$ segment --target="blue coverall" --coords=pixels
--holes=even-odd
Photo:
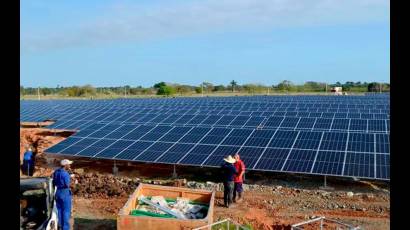
[[[24,153],[23,164],[23,171],[24,171],[26,175],[31,176],[34,169],[34,156],[32,151],[27,151]]]
[[[58,211],[58,223],[62,230],[69,230],[70,226],[69,222],[71,214],[71,202],[72,196],[70,188],[70,176],[68,172],[63,168],[58,168],[53,174],[53,184],[57,187],[56,196],[56,203]]]

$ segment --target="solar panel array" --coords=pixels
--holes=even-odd
[[[249,170],[273,171],[366,178],[389,180],[390,154],[389,96],[369,95],[367,96],[273,96],[149,99],[91,100],[30,101],[21,101],[21,121],[57,120],[48,128],[80,130],[75,134],[45,152],[67,155],[106,159],[212,167],[219,166],[224,155],[239,152]]]

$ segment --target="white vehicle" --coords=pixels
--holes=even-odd
[[[23,230],[29,229],[32,230],[57,230],[58,220],[57,210],[56,206],[55,197],[55,190],[52,184],[52,179],[47,177],[28,177],[26,178],[20,178],[20,229]]]

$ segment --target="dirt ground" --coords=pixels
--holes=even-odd
[[[320,190],[321,180],[313,177],[281,176],[270,173],[255,173],[247,177],[247,189],[243,202],[236,204],[236,207],[228,209],[223,207],[222,192],[217,191],[214,213],[214,221],[229,218],[239,223],[251,225],[253,229],[265,229],[269,230],[290,229],[290,225],[320,216],[342,221],[366,229],[390,229],[390,200],[388,183],[368,182],[357,182],[339,179],[329,179],[328,183],[334,190]],[[74,199],[73,204],[74,229],[116,229],[116,214],[125,203],[128,197],[140,182],[149,183],[171,185],[175,182],[171,178],[172,168],[148,164],[141,164],[137,165],[123,164],[119,166],[120,171],[117,176],[113,176],[111,172],[112,163],[103,161],[90,163],[86,160],[76,160],[72,170],[76,175],[77,184],[73,186]],[[55,157],[43,154],[43,150],[65,139],[70,134],[66,133],[51,133],[45,129],[35,128],[21,128],[20,154],[21,160],[25,147],[29,144],[36,145],[38,150],[35,176],[49,176],[55,168],[58,161]],[[212,181],[212,174],[207,171],[203,173],[204,177],[199,177],[197,171],[207,169],[178,169],[178,178],[185,178],[189,181],[198,181],[204,185],[207,180]],[[313,226],[304,229],[318,229]],[[328,229],[334,225],[327,225]]]

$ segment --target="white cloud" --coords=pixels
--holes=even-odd
[[[22,30],[21,45],[22,52],[33,51],[53,50],[67,47],[88,46],[107,42],[130,41],[142,41],[154,39],[161,39],[201,33],[209,33],[221,31],[257,29],[261,30],[279,27],[298,27],[364,23],[385,21],[389,21],[389,1],[381,0],[244,0],[204,0],[174,5],[165,4],[152,6],[143,6],[124,4],[119,4],[111,7],[96,18],[90,22],[68,26],[69,29],[50,31],[42,33],[28,33]]]

